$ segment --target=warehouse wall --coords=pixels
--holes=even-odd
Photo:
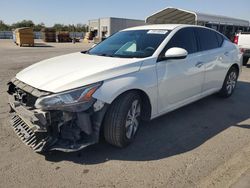
[[[111,18],[101,18],[100,21],[100,25],[99,29],[100,33],[99,31],[98,36],[100,38],[104,37],[102,35],[102,33],[105,29],[105,27],[107,31],[106,35],[107,37],[111,35],[110,31],[111,23]]]
[[[94,35],[99,37],[100,33],[100,19],[95,19],[93,20],[89,20],[89,25],[88,23],[89,31],[90,32],[94,32]]]
[[[89,20],[89,25],[88,23],[89,29],[90,31],[94,29],[99,29],[99,19],[95,19],[93,20]]]
[[[111,35],[121,30],[132,27],[146,25],[145,21],[141,20],[126,19],[118,18],[111,18],[111,22],[110,33]]]
[[[107,37],[121,30],[131,27],[139,26],[144,25],[146,24],[144,20],[137,20],[122,18],[117,18],[109,17],[107,18],[103,18],[91,20],[89,20],[89,31],[92,31],[97,30],[97,34],[96,36],[100,39],[102,39],[103,36],[102,35],[104,30],[107,30],[107,33],[104,35]]]

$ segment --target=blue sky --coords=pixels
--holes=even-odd
[[[36,23],[44,22],[47,26],[51,26],[55,23],[71,24],[82,23],[87,23],[88,20],[100,17],[121,17],[139,19],[144,19],[148,16],[157,11],[169,6],[202,12],[205,13],[216,14],[228,16],[250,20],[250,0],[239,0],[235,1],[227,0],[94,0],[90,1],[86,0],[13,0],[2,0],[0,4],[0,19],[9,24],[25,19],[33,20]]]

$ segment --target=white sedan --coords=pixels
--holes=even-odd
[[[18,73],[9,83],[9,101],[11,108],[12,120],[12,126],[22,141],[38,152],[50,150],[59,150],[67,152],[76,151],[98,142],[102,131],[107,142],[118,147],[125,147],[133,141],[142,120],[150,120],[207,96],[216,93],[223,97],[230,97],[233,93],[241,70],[242,58],[238,48],[224,36],[216,31],[208,28],[196,26],[172,25],[151,25],[132,28],[121,31],[115,34],[86,52],[79,52],[42,61],[27,68]]]

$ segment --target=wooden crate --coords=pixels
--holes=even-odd
[[[56,42],[56,31],[52,28],[44,28],[41,30],[42,34],[42,38],[44,41],[45,42]]]
[[[70,36],[69,32],[60,32],[57,34],[58,42],[72,42],[72,38]]]
[[[16,42],[17,45],[21,46],[26,45],[30,46],[34,46],[34,38],[33,29],[31,28],[24,27],[26,28],[19,28],[15,30]]]

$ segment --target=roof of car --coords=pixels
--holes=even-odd
[[[180,26],[185,26],[182,24],[157,24],[153,25],[147,25],[134,27],[123,30],[123,31],[138,30],[172,30]]]

